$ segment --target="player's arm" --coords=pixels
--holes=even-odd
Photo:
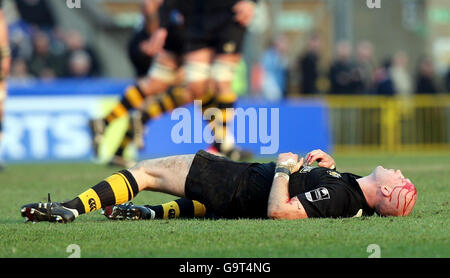
[[[333,170],[337,168],[336,167],[335,160],[328,154],[319,149],[310,152],[307,156],[305,162],[306,165],[311,165],[315,162],[317,162],[319,167],[321,167],[328,168]]]
[[[142,8],[144,17],[145,17],[146,29],[149,34],[153,33],[158,27],[159,25],[159,20],[158,11],[159,7],[162,3],[162,0],[144,0],[142,4]]]
[[[303,164],[304,160],[302,157],[300,161],[298,161],[298,155],[290,153],[279,154],[275,174],[269,197],[268,206],[268,217],[272,219],[303,219],[308,218],[307,213],[297,197],[290,198],[289,189],[289,176],[300,169]]]
[[[9,46],[9,42],[7,26],[6,19],[5,20],[1,7],[0,10],[0,59],[1,65],[0,72],[0,76],[6,76],[9,74],[11,58],[11,54]]]
[[[147,55],[152,56],[161,51],[162,50],[168,35],[168,29],[170,22],[170,14],[173,9],[177,7],[177,0],[164,0],[158,2],[158,8],[157,15],[158,13],[159,26],[152,34],[150,38],[147,42],[145,47],[145,51]]]

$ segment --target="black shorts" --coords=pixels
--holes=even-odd
[[[269,169],[273,166],[270,164],[248,163],[236,162],[223,157],[219,157],[203,151],[199,151],[195,157],[186,180],[185,189],[186,198],[198,201],[205,205],[207,210],[208,216],[218,218],[267,218],[267,204],[271,186],[273,179],[273,175],[263,175],[261,169],[269,165]]]
[[[184,33],[185,31],[183,26],[176,25],[172,25],[168,27],[167,32],[167,36],[163,49],[169,52],[178,56],[180,56],[184,54],[184,49],[185,37],[184,39],[185,34]]]
[[[216,54],[238,54],[242,52],[243,43],[245,35],[246,28],[234,20],[231,16],[229,19],[225,20],[214,18],[203,20],[203,26],[189,26],[186,35],[186,39],[185,52],[190,52],[205,48],[209,48],[214,50]],[[217,23],[224,22],[221,24]]]

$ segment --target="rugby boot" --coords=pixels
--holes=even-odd
[[[49,222],[66,223],[74,221],[76,217],[76,210],[69,209],[63,206],[59,203],[48,201],[50,202],[44,203],[35,203],[24,205],[21,209],[21,215],[25,218],[25,222],[43,222],[41,221]]]
[[[120,205],[112,206],[107,207],[102,210],[102,214],[106,217],[111,220],[146,220],[155,218],[155,212],[147,206],[137,206],[130,202],[130,203]]]

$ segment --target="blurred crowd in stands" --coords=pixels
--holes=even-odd
[[[363,94],[369,95],[402,96],[408,96],[416,94],[432,94],[450,91],[450,70],[443,76],[435,71],[435,67],[431,58],[426,56],[421,57],[416,61],[417,57],[412,58],[404,51],[399,51],[380,62],[376,61],[375,54],[376,49],[374,44],[368,41],[361,41],[354,47],[349,41],[341,41],[336,44],[331,62],[327,66],[323,66],[323,45],[319,34],[313,33],[309,37],[303,50],[296,61],[289,63],[286,54],[288,48],[286,38],[276,38],[263,55],[261,61],[257,66],[261,68],[251,74],[263,75],[259,78],[251,78],[259,82],[252,82],[253,94],[261,94],[266,98],[277,100],[288,95],[340,95],[344,94],[348,95]],[[298,85],[296,90],[289,92],[289,84],[294,81]]]
[[[11,80],[26,80],[36,78],[44,79],[97,77],[102,75],[101,64],[97,55],[93,48],[88,45],[81,33],[75,30],[64,30],[60,28],[56,22],[55,17],[47,2],[43,0],[16,0],[14,2],[18,17],[9,25],[11,52],[12,50]]]
[[[393,95],[431,94],[450,91],[450,72],[444,76],[436,73],[432,59],[425,56],[416,61],[417,57],[408,57],[407,52],[399,51],[383,61],[376,61],[376,45],[368,41],[363,41],[354,46],[346,40],[336,43],[332,61],[323,64],[324,45],[319,33],[312,33],[305,43],[305,48],[300,54],[296,61],[288,61],[289,40],[282,35],[277,36],[262,54],[259,63],[250,69],[249,88],[250,94],[257,95],[270,100],[278,100],[290,95],[356,94]],[[67,78],[103,77],[101,62],[93,47],[88,44],[82,34],[75,30],[64,30],[59,27],[46,0],[15,0],[15,5],[19,18],[9,25],[12,55],[11,79],[15,80]],[[144,75],[151,59],[144,59],[138,48],[129,48],[129,54],[139,76]],[[131,36],[132,41],[136,40],[136,46],[142,40],[148,39],[150,35],[140,31]],[[294,91],[291,84],[297,84]]]

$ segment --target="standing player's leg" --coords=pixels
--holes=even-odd
[[[211,64],[214,54],[213,50],[209,48],[204,47],[200,48],[196,48],[185,55],[185,60],[186,84],[187,90],[192,94],[192,100],[201,100],[209,88],[209,83],[211,71]]]
[[[234,119],[234,108],[237,100],[237,96],[233,90],[231,85],[234,75],[235,69],[241,58],[239,54],[218,54],[214,61],[212,68],[212,78],[214,83],[215,99],[215,108],[219,109],[215,115],[213,120],[210,125],[214,132],[215,142],[212,147],[217,151],[229,157],[231,152],[235,147],[233,134],[231,134],[227,128]]]
[[[189,95],[183,87],[170,87],[166,93],[148,100],[143,109],[140,110],[135,114],[130,117],[130,121],[126,132],[110,163],[111,166],[129,166],[130,162],[124,158],[124,153],[126,149],[131,143],[135,143],[137,147],[141,149],[144,147],[143,142],[139,143],[138,141],[143,139],[143,130],[150,120],[155,120],[159,118],[164,114],[169,112],[178,107],[180,107],[190,102],[190,98]]]
[[[210,72],[210,65],[213,55],[212,50],[207,48],[201,48],[190,52],[185,55],[185,76],[186,86],[170,87],[167,91],[167,93],[162,95],[157,99],[149,102],[149,103],[142,111],[142,123],[146,124],[149,120],[158,118],[163,114],[171,111],[176,108],[191,102],[196,99],[208,98],[205,102],[206,104],[210,103],[212,97],[207,94],[209,86]],[[133,140],[134,133],[131,127],[127,132],[125,137],[116,152],[113,159],[110,164],[112,165],[125,166],[129,163],[123,157],[124,150]]]
[[[110,206],[123,204],[135,198],[138,193],[142,191],[150,191],[161,192],[184,198],[185,196],[185,187],[186,179],[193,161],[195,155],[182,155],[149,160],[139,163],[134,167],[128,170],[123,170],[107,178],[79,195],[70,201],[62,203],[52,203],[50,200],[46,203],[35,203],[26,205],[21,208],[21,212],[26,221],[32,221],[37,222],[41,221],[60,222],[70,222],[80,215],[91,212]]]
[[[217,36],[218,43],[215,46],[216,55],[212,65],[212,72],[211,76],[214,83],[214,87],[216,95],[216,106],[220,111],[215,117],[211,127],[214,129],[215,143],[213,149],[234,160],[245,160],[251,158],[251,153],[240,149],[235,146],[234,135],[230,133],[227,127],[234,119],[234,111],[235,104],[238,98],[232,87],[232,83],[235,76],[236,69],[242,58],[241,54],[242,50],[246,27],[234,21],[234,19],[230,19],[229,24],[225,26]]]
[[[146,98],[157,95],[167,90],[171,84],[175,81],[176,71],[178,68],[178,59],[177,55],[166,51],[161,51],[157,56],[150,70],[150,75],[147,77],[137,81],[136,85],[128,87],[125,91],[122,98],[111,111],[111,112],[101,119],[95,119],[90,121],[90,126],[93,136],[93,142],[94,152],[98,155],[98,148],[102,140],[106,128],[110,123],[119,118],[128,115],[130,110],[135,110],[142,109],[145,102]]]
[[[138,142],[143,140],[143,129],[150,121],[158,119],[161,116],[187,104],[192,102],[192,96],[188,90],[183,87],[175,86],[169,88],[166,93],[162,94],[162,95],[148,101],[144,108],[130,118],[130,124],[123,138],[110,163],[111,166],[117,166],[126,167],[134,163],[124,158],[125,149],[133,142],[138,148],[142,149],[144,145],[143,142]],[[212,90],[207,90],[202,97],[202,111],[215,106],[215,96]]]

